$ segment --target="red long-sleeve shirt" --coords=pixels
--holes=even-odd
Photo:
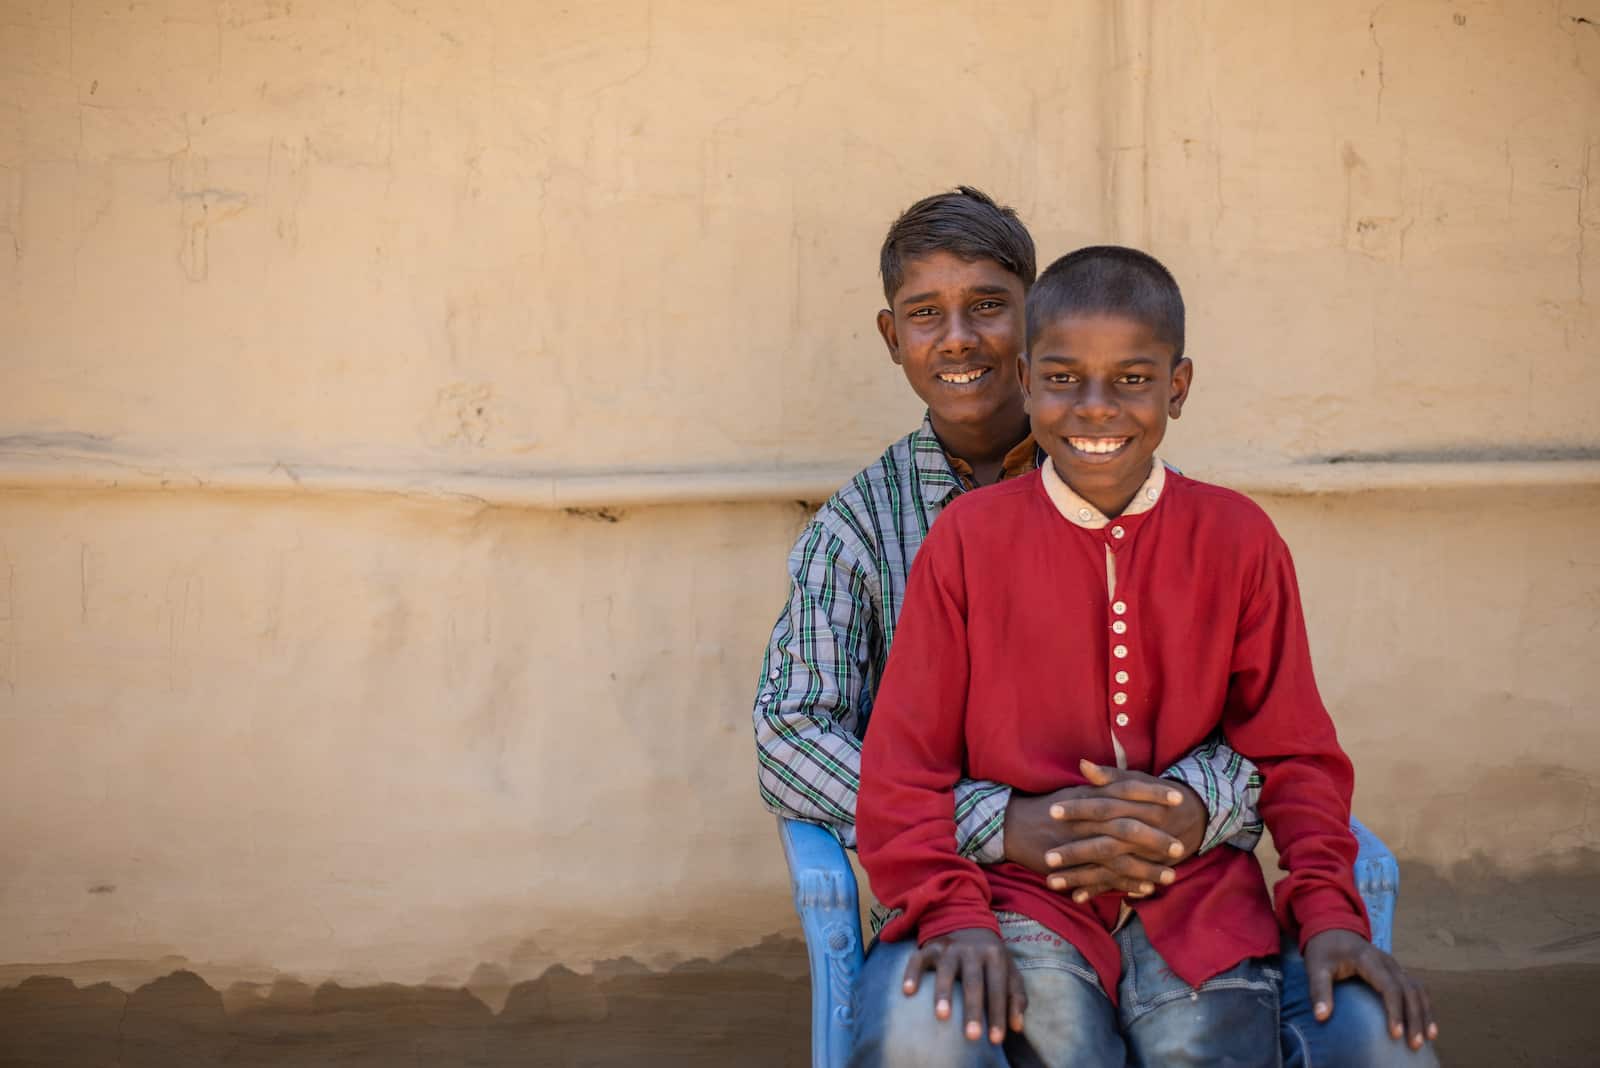
[[[1113,1000],[1121,967],[1112,929],[1124,899],[1137,912],[1151,941],[1179,977],[1195,985],[1245,959],[1277,952],[1279,923],[1305,941],[1325,929],[1370,933],[1351,869],[1358,848],[1348,826],[1353,773],[1315,686],[1295,575],[1288,550],[1262,510],[1240,494],[1165,471],[1158,461],[1150,479],[1123,515],[1110,521],[1072,493],[1051,468],[970,494],[945,509],[916,559],[863,752],[857,824],[860,857],[881,902],[905,911],[882,931],[891,942],[915,934],[921,942],[966,927],[998,929],[993,910],[1022,912],[1069,940],[1093,965]],[[1183,861],[1174,884],[1141,901],[1106,894],[1080,906],[1019,864],[980,866],[956,852],[952,787],[962,777],[988,778],[1034,794],[1082,783],[1079,758],[1154,773],[1200,744],[1220,725],[1229,744],[1259,765],[1265,778],[1259,808],[1289,874],[1277,887],[1277,922],[1253,855],[1225,848]]]

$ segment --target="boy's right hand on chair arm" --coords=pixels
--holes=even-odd
[[[1436,1039],[1438,1032],[1427,993],[1422,984],[1408,975],[1394,958],[1357,933],[1346,930],[1334,929],[1320,932],[1307,941],[1303,952],[1315,1018],[1326,1021],[1334,1011],[1333,983],[1359,976],[1380,995],[1384,1004],[1391,1036],[1396,1039],[1405,1038],[1412,1049],[1420,1049],[1425,1040]]]
[[[903,992],[908,996],[917,993],[925,971],[935,972],[935,1015],[942,1020],[951,1018],[954,983],[961,982],[965,1038],[975,1041],[983,1036],[983,1020],[989,1020],[988,1040],[997,1045],[1004,1041],[1005,1029],[997,1021],[1005,1020],[1013,1031],[1021,1032],[1027,1001],[1021,974],[999,935],[987,928],[967,928],[930,939],[910,957],[903,981]]]

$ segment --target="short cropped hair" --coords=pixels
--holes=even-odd
[[[912,259],[938,252],[946,252],[968,262],[989,258],[1022,280],[1024,291],[1033,283],[1037,269],[1034,242],[1013,208],[999,205],[983,191],[964,185],[951,192],[932,195],[916,202],[896,219],[886,235],[880,254],[880,268],[886,300],[892,305],[895,294],[904,282],[906,264]]]
[[[1166,267],[1148,253],[1120,246],[1091,246],[1069,253],[1048,266],[1031,289],[1026,301],[1026,324],[1030,355],[1032,343],[1048,323],[1071,315],[1117,315],[1141,323],[1154,331],[1160,340],[1174,347],[1175,358],[1183,356],[1185,344],[1185,308],[1178,284]]]

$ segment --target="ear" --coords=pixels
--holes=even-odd
[[[891,359],[896,365],[900,365],[902,361],[899,351],[898,337],[893,314],[889,309],[881,309],[877,314],[876,322],[878,330],[884,341]]]
[[[1171,390],[1168,406],[1168,415],[1170,419],[1178,419],[1181,415],[1182,408],[1192,384],[1193,368],[1192,362],[1186,356],[1178,360],[1173,370],[1171,378]]]
[[[1024,412],[1031,415],[1031,368],[1027,352],[1025,351],[1017,355],[1017,371],[1022,393]]]

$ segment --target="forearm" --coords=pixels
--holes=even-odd
[[[763,662],[753,713],[760,794],[774,812],[830,827],[845,846],[854,848],[861,748],[858,733],[862,695],[871,691],[871,645],[878,630],[872,597],[861,572],[836,540],[815,525],[804,530],[790,557],[790,599],[774,627]]]
[[[846,848],[856,848],[856,816],[860,770],[860,743],[850,733],[821,726],[809,717],[787,713],[775,701],[770,711],[757,711],[756,730],[759,790],[764,803],[775,813],[828,826]]]
[[[1297,933],[1301,946],[1317,933],[1332,929],[1350,930],[1370,938],[1365,908],[1354,880],[1353,868],[1358,846],[1349,828],[1350,792],[1349,763],[1339,751],[1278,761],[1263,760],[1265,784],[1261,799],[1262,816],[1279,851],[1279,865],[1289,874],[1273,888],[1280,921],[1286,929]]]
[[[989,910],[989,889],[976,862],[958,850],[954,774],[942,778],[941,769],[922,764],[912,767],[890,755],[897,749],[896,732],[888,724],[875,723],[864,748],[863,785],[860,795],[860,856],[875,895],[885,905],[900,912],[884,928],[883,937],[891,941],[914,935],[920,943],[957,929],[994,925]]]
[[[883,937],[891,941],[915,932],[920,942],[962,928],[996,926],[989,908],[989,885],[976,862],[959,851],[957,835],[957,790],[965,760],[965,697],[968,685],[963,593],[957,553],[947,548],[952,527],[937,525],[914,565],[896,635],[863,747],[858,817],[860,857],[880,901],[905,912],[885,928]],[[967,814],[998,798],[995,791],[976,786],[967,790]]]
[[[1265,556],[1260,580],[1241,621],[1235,642],[1225,727],[1228,743],[1258,764],[1263,782],[1259,800],[1260,814],[1278,849],[1280,866],[1290,874],[1274,888],[1281,925],[1299,933],[1301,944],[1320,931],[1338,928],[1369,935],[1366,914],[1352,874],[1358,846],[1348,824],[1354,781],[1352,764],[1339,745],[1335,728],[1317,692],[1297,587],[1287,549],[1276,539]]]

